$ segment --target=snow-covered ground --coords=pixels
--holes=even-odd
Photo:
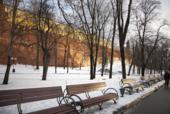
[[[47,80],[42,82],[41,78],[42,74],[42,68],[41,66],[39,70],[35,70],[35,66],[25,65],[16,65],[14,66],[16,71],[15,73],[10,72],[9,84],[7,85],[0,85],[0,90],[14,89],[29,88],[43,87],[56,86],[62,86],[63,90],[64,90],[66,85],[74,84],[100,82],[106,82],[108,87],[112,87],[118,90],[118,92],[120,87],[119,84],[121,77],[120,70],[121,72],[121,67],[120,62],[115,62],[113,68],[113,78],[111,79],[107,78],[110,76],[106,74],[102,77],[100,76],[100,72],[97,72],[97,74],[96,79],[92,80],[90,80],[89,72],[89,68],[87,67],[82,68],[82,70],[78,69],[80,68],[69,69],[69,73],[67,75],[66,70],[67,69],[59,68],[57,70],[57,74],[54,73],[54,67],[49,67],[48,72]],[[103,108],[103,110],[99,111],[97,106],[92,107],[86,110],[85,113],[92,114],[111,114],[116,110],[125,105],[130,103],[139,98],[152,91],[157,87],[163,84],[164,82],[162,81],[149,88],[147,88],[139,93],[136,93],[132,95],[125,95],[124,97],[120,97],[117,103],[118,104],[113,104],[113,102],[111,101],[104,103]],[[45,100],[41,101],[22,104],[22,108],[24,113],[31,112],[37,110],[43,109],[56,106],[57,105],[56,99],[53,99],[49,100]],[[17,114],[17,107],[16,105],[12,105],[10,106],[0,107],[0,114]],[[1,65],[0,66],[0,83],[2,83],[6,67],[7,66]],[[139,79],[139,76],[132,76],[130,77]],[[97,69],[98,70],[100,69],[100,65]]]

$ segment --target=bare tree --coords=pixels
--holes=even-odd
[[[55,26],[54,21],[54,11],[53,13],[54,7],[52,6],[53,4],[48,0],[33,0],[31,3],[31,4],[33,8],[32,12],[34,15],[34,21],[37,21],[36,26],[35,24],[38,34],[40,35],[38,35],[40,39],[39,41],[43,54],[43,71],[42,80],[46,80],[48,68],[50,57],[50,52],[53,48],[55,43],[54,38],[52,36],[52,31]]]
[[[159,26],[157,30],[155,35],[153,35],[154,33],[150,27],[152,23],[153,23],[157,16],[157,10],[160,6],[160,1],[154,0],[141,0],[139,4],[136,9],[138,9],[135,11],[136,21],[136,28],[139,39],[141,58],[141,62],[140,67],[141,65],[141,72],[143,77],[145,73],[145,70],[149,61],[149,60],[152,55],[152,54],[156,48],[159,41],[161,40],[160,33],[161,28],[165,26],[166,24],[164,23]],[[146,46],[149,45],[153,45],[152,48],[147,51],[146,52],[147,47]]]
[[[7,58],[7,66],[3,82],[3,84],[8,84],[9,76],[9,74],[11,66],[12,62],[11,64],[12,61],[11,61],[13,49],[14,40],[15,40],[17,32],[17,27],[18,25],[16,21],[17,16],[17,12],[19,4],[20,4],[20,0],[13,0],[8,3],[11,5],[12,16],[11,14],[12,21],[11,22],[10,34],[8,47]]]
[[[117,6],[118,26],[119,35],[119,39],[120,53],[121,57],[122,71],[122,78],[126,79],[124,78],[126,78],[126,74],[125,59],[125,51],[124,46],[127,34],[130,21],[131,12],[132,6],[132,0],[129,0],[128,9],[126,17],[126,20],[124,19],[125,17],[123,9],[124,1],[125,0],[117,0],[116,2]]]
[[[164,70],[168,70],[169,68],[169,64],[170,66],[169,61],[170,54],[169,51],[170,51],[169,48],[169,44],[168,40],[165,39],[161,40],[161,43],[160,41],[156,48],[152,54],[152,55],[149,60],[147,64],[147,69],[151,70],[150,71],[150,74],[158,72],[162,74],[163,69]],[[150,48],[149,50],[150,47],[152,50],[152,46],[150,45],[145,47],[149,47],[145,50],[149,52],[150,52]]]
[[[170,43],[169,39],[167,39],[162,41],[161,41],[160,45],[161,43],[160,48],[160,57],[157,53],[157,56],[159,56],[160,60],[159,64],[160,62],[160,68],[159,68],[161,71],[161,75],[163,70],[169,70],[170,66],[170,49],[169,51],[170,47]]]
[[[116,5],[116,0],[113,1],[111,0],[112,9],[113,21],[112,26],[113,26],[112,30],[113,28],[112,32],[112,36],[111,40],[112,38],[111,45],[111,49],[110,62],[110,67],[109,78],[112,78],[112,72],[113,68],[111,67],[113,67],[113,63],[114,51],[114,43],[116,31],[117,18],[117,14],[116,10],[117,12]]]
[[[163,70],[168,70],[166,69],[170,66],[170,63],[168,58],[170,58],[170,52],[169,47],[170,49],[169,45],[170,47],[169,42],[170,41],[167,40],[163,41],[159,44],[161,44],[159,53],[156,54],[158,58],[159,55],[160,60],[161,61],[157,63],[160,63],[159,68],[161,75],[162,75]],[[168,64],[169,66],[167,66]]]

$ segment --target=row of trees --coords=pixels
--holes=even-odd
[[[163,70],[169,70],[169,65],[170,67],[169,61],[170,55],[169,53],[170,49],[169,51],[170,45],[169,47],[170,41],[168,40],[162,40],[156,47],[152,53],[152,55],[150,55],[151,52],[154,46],[155,45],[145,44],[145,49],[146,51],[144,56],[146,57],[144,58],[148,58],[148,60],[145,67],[145,72],[150,73],[150,74],[158,72],[162,74],[163,72]],[[142,64],[141,57],[141,51],[140,42],[136,42],[138,41],[134,42],[131,50],[131,62],[129,67],[128,74],[129,76],[131,73],[135,73],[135,72],[142,75],[142,67],[141,62]],[[137,68],[134,67],[138,66],[137,67]],[[135,70],[136,69],[138,70]]]
[[[57,39],[61,37],[55,32],[57,31],[56,27],[59,25],[56,22],[57,12],[63,16],[57,19],[58,22],[66,23],[71,30],[74,35],[75,29],[79,30],[85,39],[85,43],[87,46],[89,51],[90,65],[90,79],[94,79],[96,74],[96,68],[99,57],[98,58],[100,45],[102,48],[102,76],[105,68],[107,58],[109,58],[110,70],[109,77],[112,78],[112,71],[114,52],[114,48],[115,38],[118,37],[119,41],[121,59],[122,67],[122,78],[126,78],[125,51],[125,47],[127,36],[131,36],[136,37],[132,40],[129,40],[129,49],[131,53],[131,64],[128,73],[129,75],[131,70],[132,66],[138,66],[139,72],[140,70],[143,77],[145,73],[145,69],[152,69],[156,70],[165,69],[165,65],[163,65],[162,61],[167,62],[164,56],[160,59],[159,69],[155,62],[159,58],[153,53],[159,52],[161,53],[160,49],[165,50],[163,44],[161,44],[162,48],[158,48],[160,43],[164,38],[161,33],[161,29],[166,25],[165,21],[155,30],[151,27],[157,18],[157,10],[160,6],[160,2],[156,0],[139,0],[135,4],[135,0],[127,0],[129,1],[121,0],[63,0],[57,0],[57,2],[53,0],[31,0],[25,8],[31,15],[33,25],[29,31],[35,31],[37,38],[37,59],[39,58],[39,49],[41,49],[43,53],[43,73],[42,80],[46,80],[50,55],[50,51],[54,49],[56,53]],[[11,61],[13,46],[13,42],[18,32],[18,27],[20,24],[16,22],[16,17],[18,13],[18,9],[25,6],[20,4],[25,1],[17,0],[11,0],[7,2],[10,6],[12,10],[11,17],[11,29],[9,41],[7,68],[4,79],[3,84],[8,84],[9,73],[11,65]],[[66,45],[64,57],[68,56],[69,45]],[[110,43],[111,52],[110,57],[107,56],[107,49],[109,46]],[[129,25],[132,25],[135,30],[129,29]],[[129,34],[132,30],[135,34]],[[37,68],[38,70],[39,64],[37,60]],[[2,0],[1,4],[5,3]],[[25,31],[19,31],[23,33]],[[69,40],[69,36],[67,42],[67,44]],[[164,52],[168,54],[168,51]]]
[[[139,39],[133,39],[132,45],[132,59],[128,74],[130,74],[132,64],[134,64],[138,66],[138,73],[142,73],[141,74],[143,77],[145,74],[145,70],[148,68],[152,70],[153,68],[150,68],[151,65],[153,67],[153,64],[157,63],[156,59],[153,58],[161,58],[158,56],[155,57],[154,53],[158,51],[161,48],[166,48],[163,46],[164,47],[159,46],[164,44],[162,44],[163,39],[165,41],[167,40],[166,36],[165,36],[161,33],[162,29],[163,29],[168,26],[168,24],[166,20],[164,20],[158,23],[158,26],[153,29],[152,27],[156,21],[157,20],[159,20],[158,15],[158,11],[157,11],[160,7],[161,2],[160,1],[152,0],[143,0],[145,1],[141,1],[136,7],[134,11],[134,24],[133,22],[135,29],[135,37]],[[158,71],[158,67],[160,65],[156,66],[155,64],[154,70],[156,68]],[[161,68],[164,66],[160,67],[159,67],[160,69],[164,69],[166,68]],[[166,62],[168,63],[168,59]],[[158,62],[162,63],[161,61]],[[166,51],[165,54],[167,53]]]

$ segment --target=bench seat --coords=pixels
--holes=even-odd
[[[70,105],[64,104],[66,105],[60,105],[59,107],[55,107],[42,110],[28,113],[26,114],[75,114],[75,110],[73,109],[71,105]]]
[[[112,99],[117,99],[117,94],[111,93],[104,95],[92,98],[83,100],[82,103],[83,103],[83,107],[87,108],[95,105],[103,103]]]

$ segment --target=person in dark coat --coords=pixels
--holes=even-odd
[[[165,88],[168,88],[169,85],[170,75],[169,71],[166,71],[164,75],[165,84]]]

